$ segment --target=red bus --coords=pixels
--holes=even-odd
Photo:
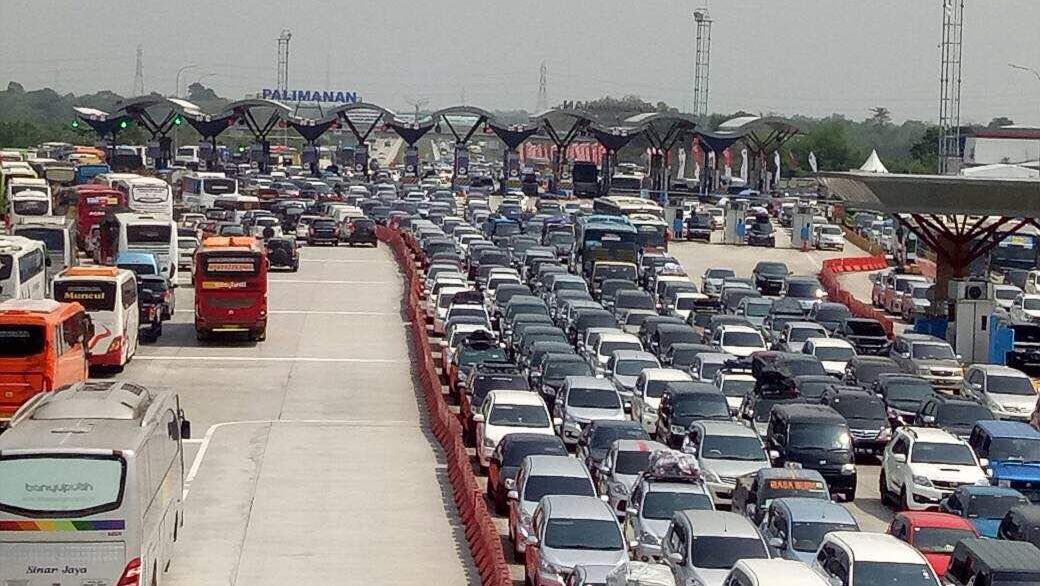
[[[90,242],[91,230],[100,223],[108,209],[118,210],[126,207],[126,197],[121,191],[102,184],[83,184],[70,189],[75,195],[69,199],[73,200],[76,206],[76,242],[78,247],[85,252],[90,253],[94,244]]]
[[[198,340],[206,340],[215,332],[247,332],[253,341],[262,341],[266,338],[267,318],[267,275],[269,267],[265,249],[254,237],[218,237],[205,238],[195,254],[194,269],[195,303],[195,324]]]

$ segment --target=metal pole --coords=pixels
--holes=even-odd
[[[177,71],[176,76],[174,97],[180,97],[180,78],[182,74],[185,70],[197,67],[197,64],[189,64],[182,67]]]

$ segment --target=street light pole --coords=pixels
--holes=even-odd
[[[178,70],[176,74],[175,89],[174,97],[180,97],[180,78],[183,72],[189,69],[195,68],[198,66],[195,64],[189,64],[182,67]]]

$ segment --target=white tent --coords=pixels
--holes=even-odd
[[[1025,166],[1009,164],[992,164],[973,167],[961,168],[960,175],[969,177],[990,178],[1004,178],[1008,179],[1027,178],[1037,178],[1038,174],[1037,170]]]
[[[876,150],[872,150],[872,152],[864,164],[858,170],[862,172],[877,173],[881,173],[885,174],[889,173],[888,169],[884,165],[877,154]]]

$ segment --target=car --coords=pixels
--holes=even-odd
[[[636,381],[640,373],[647,368],[660,368],[660,362],[653,354],[644,351],[630,350],[617,350],[610,357],[605,367],[606,376],[614,383],[622,397],[626,410],[630,410]]]
[[[684,223],[684,232],[687,239],[692,240],[699,240],[705,242],[710,242],[713,226],[712,217],[706,213],[692,213]]]
[[[1016,421],[983,420],[976,423],[969,436],[968,442],[978,457],[985,461],[984,465],[992,483],[999,486],[1017,489],[1033,502],[1040,502],[1040,432],[1027,423]]]
[[[915,375],[882,373],[878,376],[873,385],[873,391],[884,401],[888,415],[890,424],[893,428],[913,422],[917,413],[926,401],[934,396],[934,389],[928,380]]]
[[[270,268],[284,267],[289,268],[291,272],[296,272],[299,270],[300,258],[298,247],[294,236],[284,236],[268,238],[264,243],[267,253]]]
[[[1040,582],[1040,549],[1031,543],[975,538],[971,538],[958,541],[943,579],[951,586],[971,586],[1005,584],[1032,584]]]
[[[727,363],[737,358],[735,355],[715,351],[697,354],[689,368],[692,377],[695,381],[704,382],[713,382],[716,375]]]
[[[1033,411],[1038,402],[1038,394],[1029,376],[1016,369],[1001,365],[987,364],[975,364],[965,370],[959,394],[966,397],[973,398],[989,408],[998,418],[1026,422],[1030,420]]]
[[[1001,522],[998,529],[998,539],[1016,541],[1026,541],[1040,547],[1040,511],[1040,507],[1033,505],[1022,505],[1011,508]]]
[[[714,332],[711,342],[718,347],[721,352],[740,357],[746,357],[755,352],[766,350],[767,346],[760,331],[753,327],[740,325],[722,325]]]
[[[535,586],[557,586],[563,583],[564,577],[573,572],[574,566],[592,562],[608,565],[618,565],[628,559],[628,552],[617,520],[606,504],[594,497],[564,495],[544,496],[535,510],[525,558],[525,576],[528,584]]]
[[[592,422],[586,427],[578,441],[578,445],[575,451],[575,457],[586,466],[595,481],[599,466],[613,442],[619,439],[638,439],[646,441],[652,440],[649,435],[637,421],[619,421],[599,420]]]
[[[509,531],[515,553],[520,560],[524,559],[530,537],[534,536],[532,522],[536,508],[543,497],[551,495],[571,495],[589,497],[595,497],[595,489],[587,469],[578,461],[567,456],[547,455],[528,455],[522,460],[516,476],[516,488],[509,491],[507,497],[509,504]]]
[[[731,506],[731,510],[752,520],[756,525],[760,525],[765,518],[769,504],[779,498],[798,497],[824,502],[830,502],[830,492],[824,479],[818,471],[798,468],[761,468],[756,472],[739,477],[734,490]]]
[[[594,347],[584,347],[589,364],[595,374],[601,376],[605,374],[607,365],[616,350],[627,350],[640,351],[644,350],[643,344],[637,336],[619,331],[618,332],[604,333],[599,336]]]
[[[843,382],[848,385],[857,386],[867,389],[872,389],[878,377],[884,374],[902,374],[902,368],[889,358],[881,356],[862,356],[858,355],[850,360],[846,366],[843,378]]]
[[[928,283],[916,283],[911,285],[908,291],[904,293],[900,305],[900,314],[903,319],[909,323],[913,323],[917,317],[927,314],[931,306],[931,300],[934,296],[934,284]],[[998,309],[1000,309],[1000,303],[998,299]],[[998,285],[995,287],[1002,287]]]
[[[560,421],[557,430],[558,435],[569,445],[576,445],[585,427],[595,420],[624,420],[628,419],[623,407],[621,398],[613,384],[609,380],[590,376],[570,376],[565,378],[563,386],[555,402],[554,409],[555,418]]]
[[[669,382],[692,381],[691,377],[687,372],[671,368],[648,368],[643,370],[637,378],[633,394],[631,411],[632,419],[640,423],[647,432],[652,434],[655,430],[662,396]]]
[[[889,356],[899,364],[906,373],[918,375],[930,380],[937,389],[955,389],[961,386],[963,378],[963,368],[957,356],[948,342],[930,335],[905,333],[895,337],[891,346]]]
[[[812,233],[812,245],[819,250],[830,250],[843,251],[845,246],[845,236],[841,227],[833,224],[824,224],[822,225],[814,225]]]
[[[319,244],[327,244],[335,246],[339,243],[338,227],[334,219],[321,217],[313,220],[308,224],[307,239],[307,245],[312,246]]]
[[[808,313],[814,305],[821,302],[826,299],[827,294],[817,278],[811,277],[792,276],[787,278],[781,291],[782,296],[797,302],[802,310],[803,315]]]
[[[488,473],[486,492],[499,514],[506,514],[508,510],[508,492],[517,488],[516,482],[517,474],[524,459],[529,455],[569,456],[566,446],[559,437],[541,434],[523,433],[509,433],[504,436],[492,455]]]
[[[785,323],[772,344],[773,349],[785,352],[802,353],[806,340],[812,338],[826,338],[830,335],[823,326],[814,322],[808,321],[792,321]]]
[[[553,435],[556,422],[551,419],[545,403],[539,395],[527,391],[505,390],[494,390],[489,393],[484,401],[480,412],[472,418],[476,424],[476,439],[478,460],[483,470],[489,467],[491,457],[500,440],[508,433],[526,432]]]
[[[952,494],[940,503],[939,511],[960,517],[970,522],[977,534],[984,537],[993,538],[998,537],[999,527],[1004,518],[1013,507],[1030,504],[1029,500],[1020,492],[1015,489],[997,486],[983,486],[969,485],[956,488]]]
[[[757,327],[763,327],[766,316],[767,317],[773,303],[773,299],[751,296],[741,298],[734,311],[735,314],[744,318]]]
[[[830,583],[803,563],[784,559],[750,559],[738,561],[723,581],[722,586],[829,586]]]
[[[809,402],[818,402],[825,392],[838,384],[832,376],[824,374],[825,375],[802,375],[794,376],[791,380],[794,391],[799,397]]]
[[[882,307],[889,313],[897,315],[901,315],[902,311],[902,306],[908,302],[908,296],[914,286],[929,285],[929,280],[925,277],[920,275],[902,274],[896,274],[891,285],[885,288],[881,301]]]
[[[833,335],[836,329],[846,320],[852,317],[850,310],[845,304],[834,302],[822,302],[813,306],[810,310],[807,316],[808,321],[812,321],[820,324]]]
[[[963,439],[967,439],[975,424],[979,421],[996,419],[994,415],[987,407],[972,399],[946,396],[942,394],[934,394],[922,402],[920,407],[909,424],[921,427],[937,427],[949,432]]]
[[[722,267],[713,267],[706,270],[702,276],[702,292],[707,295],[712,296],[717,296],[721,290],[722,285],[725,279],[735,277],[735,273],[732,268]]]
[[[826,373],[841,379],[845,376],[847,364],[856,356],[854,347],[847,341],[834,338],[810,338],[804,343],[802,353],[806,355],[813,356],[820,360]]]
[[[786,497],[776,499],[769,503],[768,510],[761,525],[761,531],[770,549],[771,557],[797,561],[810,565],[815,557],[821,541],[826,534],[835,531],[860,531],[859,525],[848,509],[837,503],[812,498],[798,497]]]
[[[713,383],[725,396],[730,409],[731,414],[736,415],[746,396],[753,391],[756,384],[756,380],[753,375],[746,371],[724,369],[723,368],[716,373]]]
[[[806,404],[810,401],[803,397],[793,394],[780,395],[774,394],[767,394],[751,393],[746,395],[738,411],[737,416],[738,421],[755,430],[762,438],[766,438],[771,413],[774,408],[781,405],[796,404]]]
[[[883,452],[879,486],[882,503],[900,507],[906,510],[923,510],[937,508],[942,500],[952,494],[955,488],[964,485],[985,485],[989,483],[988,478],[979,461],[966,442],[947,432],[940,429],[907,426],[896,430],[892,439]]]
[[[942,576],[946,571],[956,544],[961,540],[980,536],[975,528],[968,520],[956,515],[940,512],[920,511],[898,513],[890,523],[886,533],[908,543],[920,552],[927,560],[937,575]]]
[[[730,412],[725,396],[712,385],[704,383],[669,382],[661,400],[656,430],[657,439],[671,448],[676,449],[680,448],[686,437],[690,424],[697,420],[731,421]]]
[[[775,247],[775,230],[771,222],[767,221],[757,221],[751,224],[746,231],[746,243],[750,246],[756,246]]]
[[[804,468],[816,470],[825,478],[832,494],[841,494],[846,502],[854,501],[857,488],[857,472],[850,430],[845,418],[835,410],[825,405],[801,404],[777,404],[770,413],[765,441],[774,466],[800,465]]]
[[[755,431],[737,422],[729,421],[695,421],[690,425],[681,449],[696,458],[716,506],[729,507],[738,478],[770,466],[769,457],[760,438]]]
[[[843,319],[837,324],[833,331],[834,336],[848,341],[853,345],[858,355],[874,355],[881,356],[888,355],[891,343],[885,330],[879,321],[875,319],[849,316]]]
[[[833,387],[823,393],[820,400],[821,404],[829,406],[845,418],[852,436],[853,449],[860,454],[879,455],[893,435],[884,402],[874,393],[854,387],[850,388]]]
[[[755,288],[764,295],[778,295],[782,289],[785,281],[788,277],[793,274],[786,263],[774,261],[759,261],[755,266],[752,272]]]
[[[909,544],[890,535],[877,533],[837,531],[825,535],[811,567],[832,584],[855,584],[917,586],[940,586],[940,580],[924,556]]]
[[[670,478],[658,478],[648,473],[643,473],[636,481],[629,500],[623,525],[624,532],[631,545],[633,559],[645,561],[659,560],[662,553],[661,543],[675,513],[682,510],[716,510],[709,492],[702,482]]]
[[[579,356],[572,354],[550,354],[543,360],[539,382],[539,392],[547,404],[551,407],[555,404],[556,398],[567,377],[574,376],[594,376],[587,362]]]
[[[1015,298],[1008,312],[1009,319],[1015,321],[1028,322],[1040,320],[1040,294],[1034,293],[1023,293]]]
[[[667,447],[657,442],[651,441],[627,439],[618,439],[613,442],[599,465],[596,476],[597,490],[618,516],[624,517],[629,497],[639,475],[647,469],[652,454],[657,451],[668,451]]]
[[[663,541],[663,561],[672,571],[677,585],[702,584],[706,586],[721,586],[732,568],[741,560],[758,559],[770,559],[768,548],[756,527],[746,518],[731,512],[717,511],[685,510],[676,512]]]

